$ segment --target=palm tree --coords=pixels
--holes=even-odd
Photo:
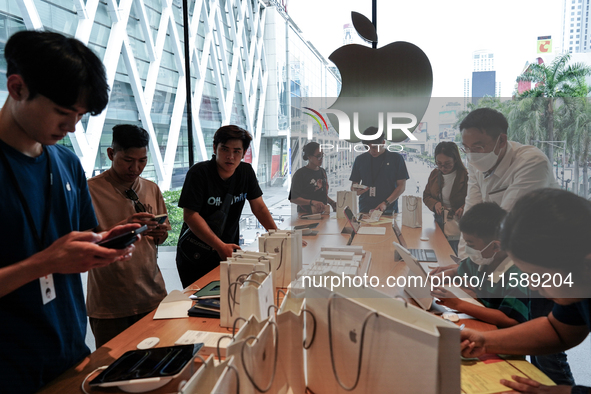
[[[524,104],[531,104],[529,111],[540,111],[536,116],[538,124],[542,126],[545,132],[544,140],[555,141],[555,112],[558,104],[556,99],[564,97],[586,97],[588,90],[584,82],[585,76],[591,75],[591,67],[580,63],[567,65],[571,55],[567,53],[556,57],[549,66],[543,63],[530,65],[526,71],[518,77],[516,81],[527,81],[537,83],[535,87],[522,93],[517,99],[522,100],[528,98],[537,98],[540,102],[531,101]],[[547,144],[547,155],[552,163],[554,160],[554,146]],[[528,111],[527,105],[523,105],[520,110]]]
[[[571,157],[573,158],[574,170],[573,179],[574,177],[573,192],[581,195],[586,198],[588,194],[588,168],[587,163],[591,147],[591,104],[588,98],[577,97],[571,98],[564,98],[563,103],[558,112],[560,118],[559,127],[560,132],[558,138],[566,140],[567,148]],[[579,169],[581,163],[583,166],[582,176],[583,178],[583,190],[579,192]]]

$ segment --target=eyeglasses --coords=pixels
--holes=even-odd
[[[453,168],[454,164],[454,162],[450,162],[442,163],[436,161],[435,163],[438,168],[445,169],[449,169]]]
[[[483,153],[485,148],[484,146],[478,146],[478,145],[471,147],[466,146],[462,144],[460,147],[460,150],[464,153]]]
[[[322,160],[324,155],[322,152],[321,154],[317,155],[311,155],[314,157],[318,160]]]
[[[133,189],[129,189],[125,191],[126,197],[133,201],[136,212],[137,213],[147,212],[145,207],[139,200],[139,198],[136,193]]]
[[[464,153],[484,153],[485,149],[485,146],[477,145],[470,147],[467,146],[461,143],[460,148]],[[493,150],[495,150],[498,143],[500,139],[500,135],[496,138],[495,144]],[[489,146],[489,143],[485,144]]]

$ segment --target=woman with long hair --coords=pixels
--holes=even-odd
[[[457,145],[453,142],[444,141],[439,143],[436,147],[434,152],[436,168],[431,173],[427,184],[423,193],[423,200],[425,204],[430,210],[434,212],[436,221],[444,231],[445,212],[448,212],[447,220],[459,220],[463,213],[466,196],[467,194],[468,174],[466,169],[462,162]],[[448,241],[456,253],[459,240],[459,231],[457,239],[448,236]]]

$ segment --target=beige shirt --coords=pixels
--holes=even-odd
[[[156,248],[153,238],[149,236],[142,236],[141,240],[135,243],[136,248],[130,260],[117,262],[104,267],[92,269],[88,274],[87,312],[91,318],[117,318],[131,316],[152,311],[167,294],[163,278],[157,263]],[[88,180],[89,189],[99,225],[97,230],[102,231],[112,228],[115,224],[136,213],[133,202],[124,195],[128,187],[118,182],[111,174],[111,169]],[[158,215],[168,213],[159,186],[149,180],[139,177],[131,186],[148,212]]]

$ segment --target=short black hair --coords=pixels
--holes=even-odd
[[[501,233],[501,247],[520,260],[535,265],[553,269],[559,269],[569,271],[576,267],[580,268],[586,256],[591,255],[591,202],[570,192],[559,189],[544,188],[535,190],[521,197],[515,204],[503,223]]]
[[[495,139],[501,134],[507,134],[508,126],[508,122],[504,115],[500,112],[491,108],[479,108],[469,113],[460,124],[459,129],[462,131],[471,128],[475,128]]]
[[[434,153],[434,159],[440,154],[450,157],[455,161],[453,169],[454,171],[458,169],[466,170],[461,158],[458,146],[455,142],[447,141],[441,141],[436,147]]]
[[[146,130],[138,126],[130,124],[120,124],[113,127],[112,140],[112,148],[116,151],[126,150],[130,148],[141,148],[148,147],[149,141],[149,135]]]
[[[311,156],[312,156],[320,146],[320,144],[316,142],[310,142],[304,146],[302,150],[303,150],[303,160],[308,160],[310,155]]]
[[[81,100],[86,108],[93,116],[101,113],[107,105],[109,88],[107,83],[104,66],[99,58],[87,47],[77,39],[66,37],[58,33],[37,31],[21,31],[12,35],[6,44],[4,53],[7,64],[7,77],[16,74],[20,75],[26,84],[29,92],[29,100],[35,98],[39,94],[46,97],[58,105],[64,107],[72,107]]]
[[[234,125],[228,125],[220,127],[215,133],[213,140],[214,147],[221,143],[223,144],[232,139],[237,139],[242,141],[243,147],[243,151],[246,152],[252,140],[252,136],[249,132],[242,128],[238,126]]]
[[[382,134],[372,140],[365,140],[364,142],[368,144],[377,144],[384,143],[385,141],[385,137],[383,131]],[[371,126],[364,130],[363,135],[376,135],[379,129],[375,126]]]
[[[507,213],[506,211],[497,204],[492,202],[484,202],[475,205],[465,212],[459,222],[460,230],[463,233],[469,234],[484,240],[492,240],[499,239],[500,226]]]

